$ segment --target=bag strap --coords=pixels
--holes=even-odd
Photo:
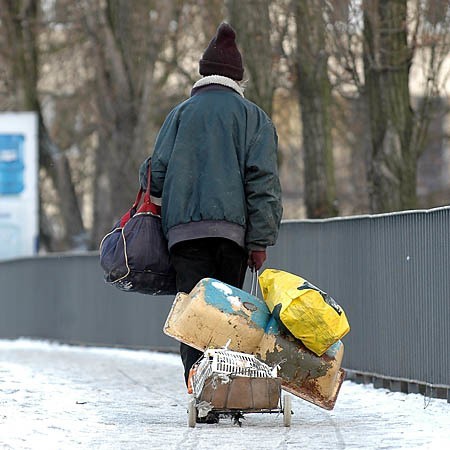
[[[120,227],[123,227],[137,212],[142,213],[150,213],[157,216],[161,216],[161,206],[154,204],[151,200],[150,194],[151,174],[151,161],[149,161],[148,173],[147,180],[147,188],[144,194],[144,190],[141,186],[137,194],[135,201],[129,211],[123,215],[120,221]],[[144,195],[144,199],[142,206],[137,210],[142,198],[143,193]]]
[[[258,285],[259,271],[257,270],[251,270],[251,276],[252,274],[251,283],[250,294],[256,297],[258,296]]]
[[[161,207],[158,205],[154,204],[151,200],[150,192],[151,180],[151,161],[149,161],[148,173],[147,180],[147,188],[144,195],[144,200],[143,205],[139,208],[138,212],[140,213],[144,212],[146,213],[150,213],[154,215],[161,216]]]

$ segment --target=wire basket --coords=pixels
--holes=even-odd
[[[230,379],[230,375],[246,377],[272,378],[276,376],[273,369],[266,364],[260,361],[253,355],[222,349],[207,349],[203,357],[198,364],[195,372],[192,377],[192,384],[194,396],[198,398],[202,392],[205,381],[213,375],[222,382],[226,382]]]

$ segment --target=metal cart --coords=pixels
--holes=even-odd
[[[276,370],[261,362],[253,355],[222,349],[208,349],[191,370],[188,389],[193,395],[188,405],[188,427],[196,427],[197,418],[206,417],[211,411],[221,417],[229,417],[241,427],[240,419],[249,413],[282,413],[284,426],[289,427],[291,423],[291,397],[286,393],[281,400],[281,378],[276,376]]]

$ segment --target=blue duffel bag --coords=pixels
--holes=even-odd
[[[170,262],[167,241],[163,233],[161,225],[160,207],[151,202],[150,195],[150,166],[149,168],[148,185],[143,198],[143,204],[138,208],[144,191],[141,187],[138,193],[135,202],[131,208],[102,240],[100,246],[100,263],[104,271],[105,281],[123,291],[155,295],[169,295],[176,294],[175,277],[175,272]]]

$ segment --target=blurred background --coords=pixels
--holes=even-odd
[[[14,237],[14,221],[32,223],[36,215],[34,251],[42,253],[98,249],[101,238],[133,203],[138,187],[138,166],[152,151],[155,137],[167,113],[178,103],[189,96],[192,85],[199,79],[198,61],[221,21],[227,21],[235,28],[245,67],[246,97],[259,105],[272,117],[279,134],[279,166],[283,190],[284,219],[321,218],[434,207],[450,204],[450,5],[448,0],[225,0],[0,0],[0,231],[5,245]],[[14,125],[19,112],[34,112],[24,131]]]

